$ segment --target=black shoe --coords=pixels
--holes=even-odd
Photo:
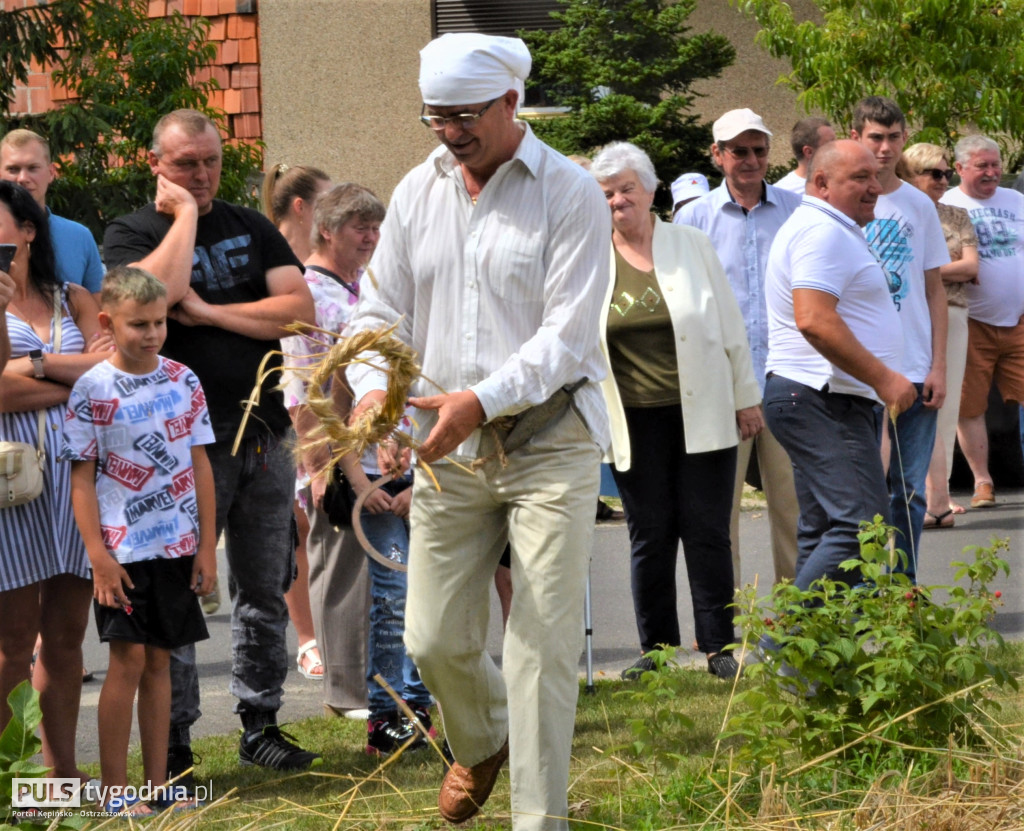
[[[426,740],[420,731],[407,721],[401,718],[397,712],[370,718],[367,723],[368,736],[365,751],[370,755],[389,756],[411,740],[410,744],[405,749],[405,753],[425,748]]]
[[[639,658],[629,667],[622,671],[620,676],[622,680],[629,681],[639,680],[644,672],[657,670],[657,664],[653,659],[645,655]]]
[[[436,728],[433,726],[428,707],[420,706],[413,706],[411,709],[422,728],[431,739],[436,738],[438,734]]]
[[[731,653],[721,652],[708,658],[708,672],[717,677],[724,680],[732,680],[742,674],[742,669]]]
[[[189,745],[180,744],[168,746],[167,769],[168,782],[172,780],[175,787],[182,787],[191,793],[195,787],[195,782],[193,773],[190,769],[201,761],[193,753]]]
[[[284,732],[275,724],[265,726],[260,730],[243,733],[240,743],[239,758],[242,765],[258,765],[266,768],[280,771],[295,770],[306,770],[322,762],[321,755],[303,749],[288,739],[295,740],[295,737]]]

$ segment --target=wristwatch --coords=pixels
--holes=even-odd
[[[46,377],[45,374],[43,360],[43,352],[39,349],[33,349],[28,352],[28,356],[32,363],[34,370],[34,377],[38,379],[42,379]]]

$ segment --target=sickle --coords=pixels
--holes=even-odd
[[[372,493],[386,484],[392,481],[394,475],[389,473],[372,482],[371,487],[358,496],[353,507],[352,520],[352,527],[361,546],[368,555],[383,565],[391,569],[402,572],[407,572],[407,565],[400,561],[390,559],[376,550],[365,535],[361,523],[361,512],[363,504]]]

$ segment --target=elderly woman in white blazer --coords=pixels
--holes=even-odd
[[[658,180],[649,157],[634,145],[619,142],[606,146],[595,158],[590,170],[604,191],[613,215],[612,273],[602,325],[602,345],[611,369],[602,386],[612,425],[613,472],[623,500],[631,542],[631,586],[642,654],[661,645],[680,646],[675,581],[677,550],[682,541],[694,611],[697,645],[708,657],[708,671],[722,678],[734,678],[740,668],[725,647],[735,640],[732,614],[733,579],[729,528],[737,443],[763,429],[759,388],[754,377],[744,323],[722,267],[707,236],[693,228],[664,223],[650,212]],[[653,665],[643,656],[622,674],[627,680]]]

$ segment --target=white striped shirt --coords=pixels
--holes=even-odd
[[[381,240],[371,264],[380,288],[365,285],[350,331],[378,328],[401,320],[396,334],[419,353],[424,377],[414,385],[413,395],[433,395],[440,391],[427,378],[449,392],[471,389],[478,397],[488,419],[516,413],[546,400],[560,387],[586,376],[591,381],[576,393],[576,401],[595,441],[603,448],[608,444],[607,417],[597,383],[607,371],[599,349],[599,322],[609,275],[610,212],[600,189],[588,173],[537,139],[524,123],[524,136],[513,158],[496,171],[473,204],[454,158],[441,146],[397,186],[381,230]],[[385,389],[383,374],[358,364],[347,371],[357,399],[374,389]],[[425,439],[437,419],[434,413],[419,413],[417,439]],[[472,457],[478,452],[479,430],[457,449],[455,456]]]

